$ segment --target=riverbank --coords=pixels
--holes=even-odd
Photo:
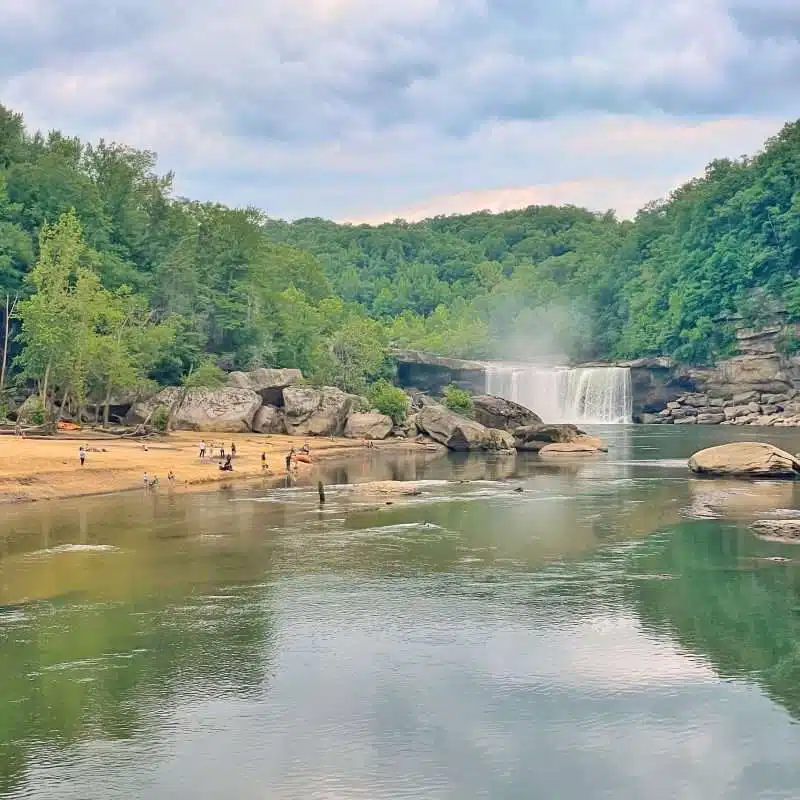
[[[217,456],[222,445],[228,453],[233,442],[237,450],[233,472],[221,472],[218,458],[200,459],[198,446],[204,435],[181,431],[155,439],[131,439],[85,434],[82,439],[72,435],[43,439],[4,437],[0,438],[0,504],[103,494],[142,489],[144,472],[151,478],[158,477],[160,491],[195,491],[213,488],[214,484],[258,478],[278,479],[286,475],[285,458],[291,447],[298,448],[304,443],[296,437],[278,435],[228,434],[205,434],[208,453]],[[300,475],[311,473],[316,465],[339,458],[352,458],[378,450],[388,452],[423,452],[430,446],[412,441],[397,440],[375,443],[374,449],[368,449],[363,442],[349,439],[311,438],[310,443],[312,464],[295,464]],[[80,445],[89,445],[85,465],[81,468],[78,453]],[[267,472],[262,470],[261,453],[266,453]],[[173,483],[166,480],[170,470],[176,475]]]

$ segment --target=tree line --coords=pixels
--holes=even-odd
[[[800,122],[788,124],[754,156],[712,162],[701,176],[641,210],[632,222],[574,207],[540,206],[498,214],[484,212],[373,226],[340,225],[323,219],[273,220],[256,209],[197,202],[174,195],[172,173],[158,174],[155,153],[105,141],[90,144],[57,132],[29,132],[21,115],[0,106],[0,333],[3,337],[0,393],[21,385],[37,392],[44,405],[58,411],[106,410],[114,396],[148,386],[219,380],[221,370],[269,366],[298,366],[310,380],[362,393],[377,380],[391,377],[390,347],[410,347],[460,357],[520,357],[560,346],[573,359],[608,359],[665,353],[685,362],[708,362],[732,350],[732,317],[756,324],[779,308],[791,319],[800,319]]]

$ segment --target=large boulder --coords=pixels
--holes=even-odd
[[[359,400],[357,396],[348,394],[335,387],[288,386],[283,392],[286,430],[290,435],[309,436],[337,436],[343,433],[349,415]]]
[[[262,403],[260,396],[251,390],[232,388],[210,389],[194,389],[186,391],[175,387],[168,387],[147,400],[134,405],[128,415],[130,422],[144,422],[157,407],[174,408],[172,426],[177,429],[214,432],[246,432],[251,430],[255,415]]]
[[[381,440],[386,438],[392,431],[394,424],[390,417],[376,412],[369,412],[365,413],[350,413],[345,426],[344,434],[347,438]]]
[[[700,475],[759,478],[795,478],[800,476],[800,461],[794,456],[768,443],[752,442],[735,442],[704,449],[692,455],[688,462],[689,470]]]
[[[253,431],[264,434],[286,434],[285,416],[283,410],[271,405],[263,405],[256,413],[253,422]]]
[[[800,544],[800,520],[796,519],[775,519],[773,520],[758,520],[752,523],[751,527],[756,535],[768,541],[775,541],[785,543]]]
[[[513,431],[514,444],[517,450],[537,452],[541,451],[544,446],[551,444],[580,444],[598,451],[607,451],[607,445],[597,437],[591,436],[572,424],[540,424],[520,427]]]
[[[235,388],[249,389],[259,394],[265,404],[279,407],[283,406],[283,389],[296,384],[302,379],[302,373],[297,369],[281,369],[259,368],[248,372],[232,372],[228,377],[228,385]]]
[[[472,398],[474,409],[474,417],[476,421],[488,428],[498,429],[511,432],[514,428],[542,423],[541,418],[535,413],[524,406],[494,395],[480,395]]]
[[[479,423],[461,416],[441,405],[426,405],[416,416],[417,427],[431,438],[454,451],[504,451],[513,450],[514,445],[513,437],[506,432],[487,428]]]

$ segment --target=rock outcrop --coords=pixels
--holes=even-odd
[[[522,451],[540,452],[545,446],[552,444],[577,444],[599,451],[607,451],[607,445],[600,439],[587,434],[576,426],[571,424],[541,424],[520,427],[513,431],[513,439],[516,449]]]
[[[285,415],[283,409],[270,405],[263,405],[256,413],[254,418],[252,427],[254,432],[265,434],[286,434]]]
[[[235,388],[207,389],[193,389],[188,391],[175,387],[169,387],[145,401],[134,404],[128,416],[129,421],[136,423],[144,422],[158,406],[173,409],[172,426],[177,429],[201,431],[230,432],[246,432],[251,430],[255,415],[262,405],[261,397],[252,390]]]
[[[472,398],[475,420],[486,427],[507,431],[511,431],[519,427],[537,424],[542,424],[541,418],[531,410],[521,405],[494,395],[480,395]]]
[[[800,478],[800,462],[795,456],[768,443],[750,442],[735,442],[704,449],[694,454],[688,461],[689,469],[698,475],[755,478]]]
[[[394,424],[390,417],[376,412],[369,412],[363,413],[355,412],[350,414],[345,425],[344,434],[346,438],[377,440],[385,439],[392,431]]]
[[[285,422],[287,433],[291,435],[308,436],[337,436],[343,433],[348,417],[358,401],[358,397],[346,393],[335,387],[314,388],[306,386],[290,386],[283,390]]]
[[[413,388],[439,395],[447,385],[453,383],[466,390],[475,393],[486,392],[486,366],[480,362],[441,357],[417,351],[408,351],[395,351],[391,354],[397,363],[397,374],[399,385],[405,388]]]
[[[281,369],[259,368],[248,372],[231,372],[228,377],[228,385],[235,388],[249,389],[259,394],[265,404],[279,407],[283,406],[283,389],[296,384],[302,379],[302,373],[297,369]]]
[[[487,428],[479,423],[461,416],[440,405],[428,404],[420,410],[416,417],[416,423],[419,429],[436,441],[455,451],[512,451],[514,447],[513,437],[507,432]]]

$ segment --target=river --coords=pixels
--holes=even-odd
[[[615,426],[601,432],[611,443],[609,456],[577,464],[549,465],[536,458],[385,457],[366,449],[360,460],[325,469],[329,502],[320,510],[315,487],[240,487],[203,494],[139,493],[5,508],[0,527],[0,797],[44,800],[362,798],[373,800],[412,798],[649,798],[799,798],[800,781],[800,547],[761,542],[748,533],[747,520],[771,508],[800,508],[800,494],[793,484],[712,482],[690,478],[684,459],[701,445],[759,437],[800,451],[800,432],[723,427]],[[422,496],[381,506],[361,504],[336,485],[387,477],[425,481]]]

